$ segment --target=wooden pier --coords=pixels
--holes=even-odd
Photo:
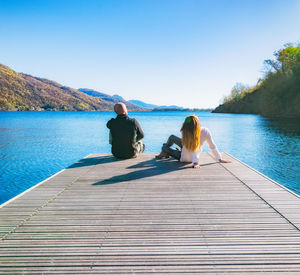
[[[201,158],[201,169],[191,169],[191,164],[183,164],[173,160],[154,160],[154,154],[145,154],[136,159],[118,161],[110,155],[100,155],[92,154],[5,204],[0,209],[0,274],[92,274],[148,274],[152,273],[205,274],[274,272],[293,274],[300,274],[300,198],[293,193],[237,160],[227,155],[233,162],[229,164],[215,163],[210,153],[202,153]]]

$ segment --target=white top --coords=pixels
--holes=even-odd
[[[201,127],[200,142],[200,144],[198,148],[193,152],[189,152],[185,146],[184,145],[182,149],[180,161],[183,162],[187,162],[198,163],[200,155],[204,142],[207,142],[210,149],[214,156],[214,157],[217,161],[221,159],[221,156],[211,136],[211,135],[210,131],[206,128],[205,127]]]

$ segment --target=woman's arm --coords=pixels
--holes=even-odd
[[[227,160],[219,159],[219,162],[222,163],[231,163],[231,161]]]
[[[191,167],[196,168],[200,168],[200,166],[198,162],[197,163],[193,163],[193,166]]]
[[[207,128],[206,131],[207,129],[206,134],[207,132],[206,138],[206,142],[207,142],[210,149],[213,154],[215,159],[221,163],[229,163],[232,161],[223,160],[221,155],[219,151],[218,150],[218,149],[211,136],[211,134],[209,130]]]
[[[193,168],[200,168],[198,156],[196,152],[196,151],[192,152],[189,152],[189,154],[190,154],[193,165]]]

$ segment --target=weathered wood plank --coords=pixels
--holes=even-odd
[[[202,153],[201,169],[191,169],[189,164],[183,164],[173,160],[156,161],[153,154],[146,154],[136,159],[117,161],[110,155],[101,155],[93,154],[77,163],[0,208],[0,274],[28,273],[33,274],[45,273],[49,274],[74,273],[87,274],[170,273],[174,274],[279,272],[283,273],[296,274],[300,273],[300,202],[299,197],[276,183],[228,155],[233,160],[232,164],[220,164],[215,162],[209,153]]]

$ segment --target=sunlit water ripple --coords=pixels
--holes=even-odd
[[[91,153],[110,153],[110,147],[108,143],[108,131],[105,125],[108,119],[115,116],[113,112],[0,112],[0,203],[9,199],[85,156]],[[229,153],[300,195],[300,124],[298,120],[282,120],[268,119],[255,115],[219,114],[213,114],[205,112],[197,113],[200,118],[201,124],[211,130],[214,139],[220,151],[224,151]],[[179,130],[184,118],[191,113],[185,112],[131,112],[130,116],[135,117],[140,122],[145,133],[146,152],[159,152],[162,144],[170,134],[180,135]],[[209,151],[206,146],[203,151]]]

